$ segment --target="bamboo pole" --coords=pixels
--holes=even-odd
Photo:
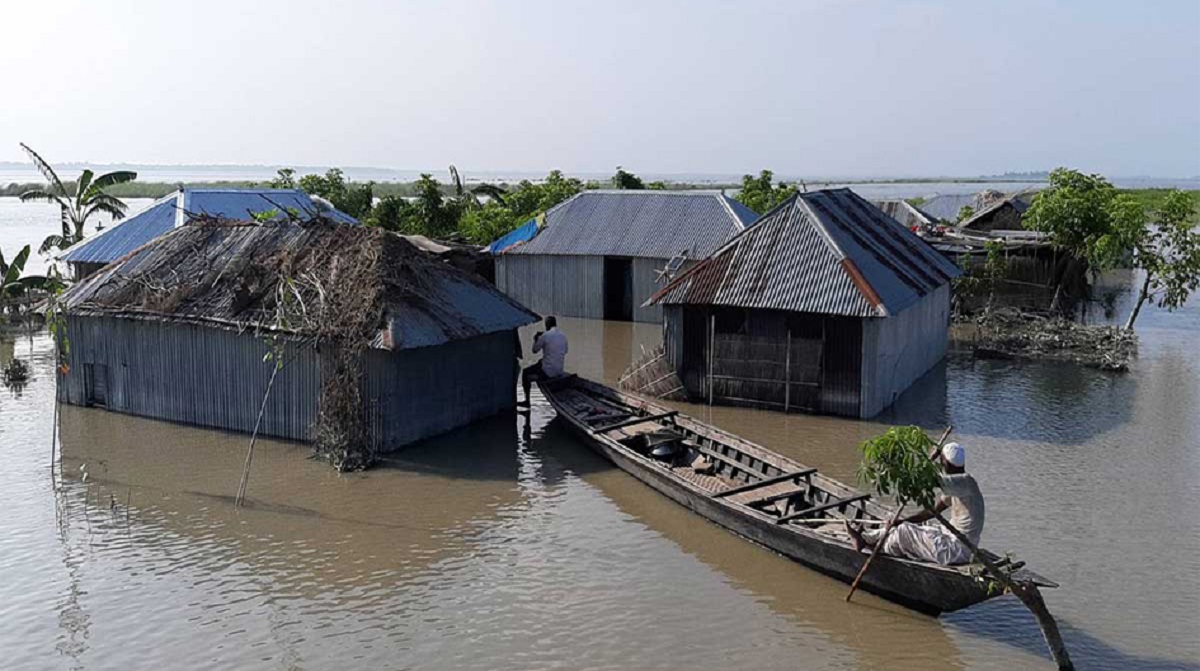
[[[712,406],[714,399],[714,370],[715,348],[715,313],[710,316],[709,347],[709,360],[708,364],[709,372],[709,405]]]
[[[846,596],[844,601],[849,602],[869,567],[881,551],[884,544],[899,518],[906,504],[901,501],[899,507],[885,526],[879,538],[872,548],[872,552],[864,563],[851,585],[850,590]],[[939,452],[954,427],[951,425],[946,428],[937,444],[937,449]]]
[[[784,412],[787,413],[790,408],[791,372],[791,329],[787,328],[785,362],[785,391]]]
[[[256,440],[269,396],[279,370],[280,366],[276,363],[264,394],[260,409],[251,438],[235,500],[235,506],[241,506],[244,501]]]

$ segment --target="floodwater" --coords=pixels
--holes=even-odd
[[[56,452],[50,339],[43,334],[0,337],[0,364],[14,355],[32,362],[35,378],[23,391],[0,390],[0,490],[6,499],[0,538],[0,668],[29,669],[557,668],[768,669],[1052,669],[1032,617],[1010,596],[934,620],[864,594],[844,604],[845,587],[699,519],[598,458],[572,437],[538,398],[529,420],[510,413],[408,449],[368,473],[341,475],[307,458],[308,446],[267,440],[257,444],[245,508],[233,507],[248,438],[71,406],[61,408]],[[1045,593],[1079,669],[1200,669],[1200,347],[1200,305],[1195,302],[1173,315],[1147,310],[1139,321],[1140,357],[1129,375],[1110,374],[1065,365],[975,361],[953,355],[873,422],[683,405],[684,410],[845,480],[852,480],[859,442],[893,423],[918,423],[934,432],[951,422],[988,499],[987,547],[1012,553],[1063,586]],[[568,366],[588,377],[613,382],[640,351],[658,344],[657,326],[563,320],[572,345]],[[0,198],[0,247],[37,242],[53,230],[57,212]],[[1129,276],[1105,278],[1125,290],[1114,307],[1117,320],[1127,312]]]
[[[528,420],[511,413],[402,451],[372,472],[342,475],[309,459],[304,445],[259,440],[244,509],[232,506],[248,438],[66,405],[60,409],[59,452],[52,458],[54,405],[50,340],[42,334],[0,341],[0,361],[14,355],[32,361],[36,378],[20,392],[0,390],[0,486],[6,501],[0,533],[0,641],[6,669],[564,668],[761,669],[1051,669],[1033,618],[1010,596],[934,620],[864,594],[844,604],[846,587],[701,520],[598,458],[571,436],[539,397]],[[1195,446],[1200,430],[1200,309],[1193,305],[1172,316],[1151,311],[1143,317],[1141,355],[1133,372],[1123,376],[1067,366],[949,359],[875,422],[721,408],[685,407],[697,415],[841,478],[852,479],[858,443],[890,423],[953,424],[989,502],[986,546],[1014,554],[1063,586],[1045,594],[1080,669],[1200,669],[1200,457]],[[656,326],[562,320],[571,341],[570,366],[586,376],[613,381],[640,350],[657,343]]]

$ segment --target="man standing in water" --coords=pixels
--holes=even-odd
[[[937,500],[933,512],[923,511],[899,521],[883,543],[882,551],[887,554],[947,565],[969,563],[972,559],[971,550],[934,519],[934,514],[950,510],[948,521],[978,548],[985,520],[985,504],[976,480],[965,472],[965,450],[960,444],[952,442],[945,445],[934,457],[945,473],[941,478],[941,485],[944,495]],[[866,531],[859,530],[846,522],[846,528],[857,551],[874,547],[882,534],[882,528]]]
[[[542,360],[522,370],[522,384],[525,398],[516,405],[521,408],[530,408],[530,394],[532,383],[537,380],[551,379],[562,375],[564,371],[565,357],[568,351],[567,336],[557,329],[557,322],[555,316],[547,316],[544,321],[547,331],[536,333],[532,348],[533,353],[543,352]]]

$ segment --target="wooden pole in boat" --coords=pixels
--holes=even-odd
[[[715,348],[715,313],[710,316],[709,347],[708,375],[709,381],[709,405],[713,405],[714,395],[714,370]]]
[[[789,412],[790,404],[791,370],[791,330],[789,326],[787,331],[785,361],[785,400],[784,407],[785,413]]]
[[[881,550],[888,536],[901,516],[905,506],[903,501],[884,527],[868,558],[861,568],[851,585],[850,590],[845,599],[846,603],[850,601],[867,570]],[[937,444],[939,452],[953,428],[952,425],[946,428]]]

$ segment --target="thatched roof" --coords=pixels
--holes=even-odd
[[[377,348],[403,349],[433,345],[519,327],[536,321],[537,316],[475,275],[456,269],[401,237],[376,228],[342,225],[326,221],[257,223],[199,218],[132,252],[71,288],[62,300],[68,314],[157,320],[238,329],[269,329],[300,337],[340,337],[357,330]]]

